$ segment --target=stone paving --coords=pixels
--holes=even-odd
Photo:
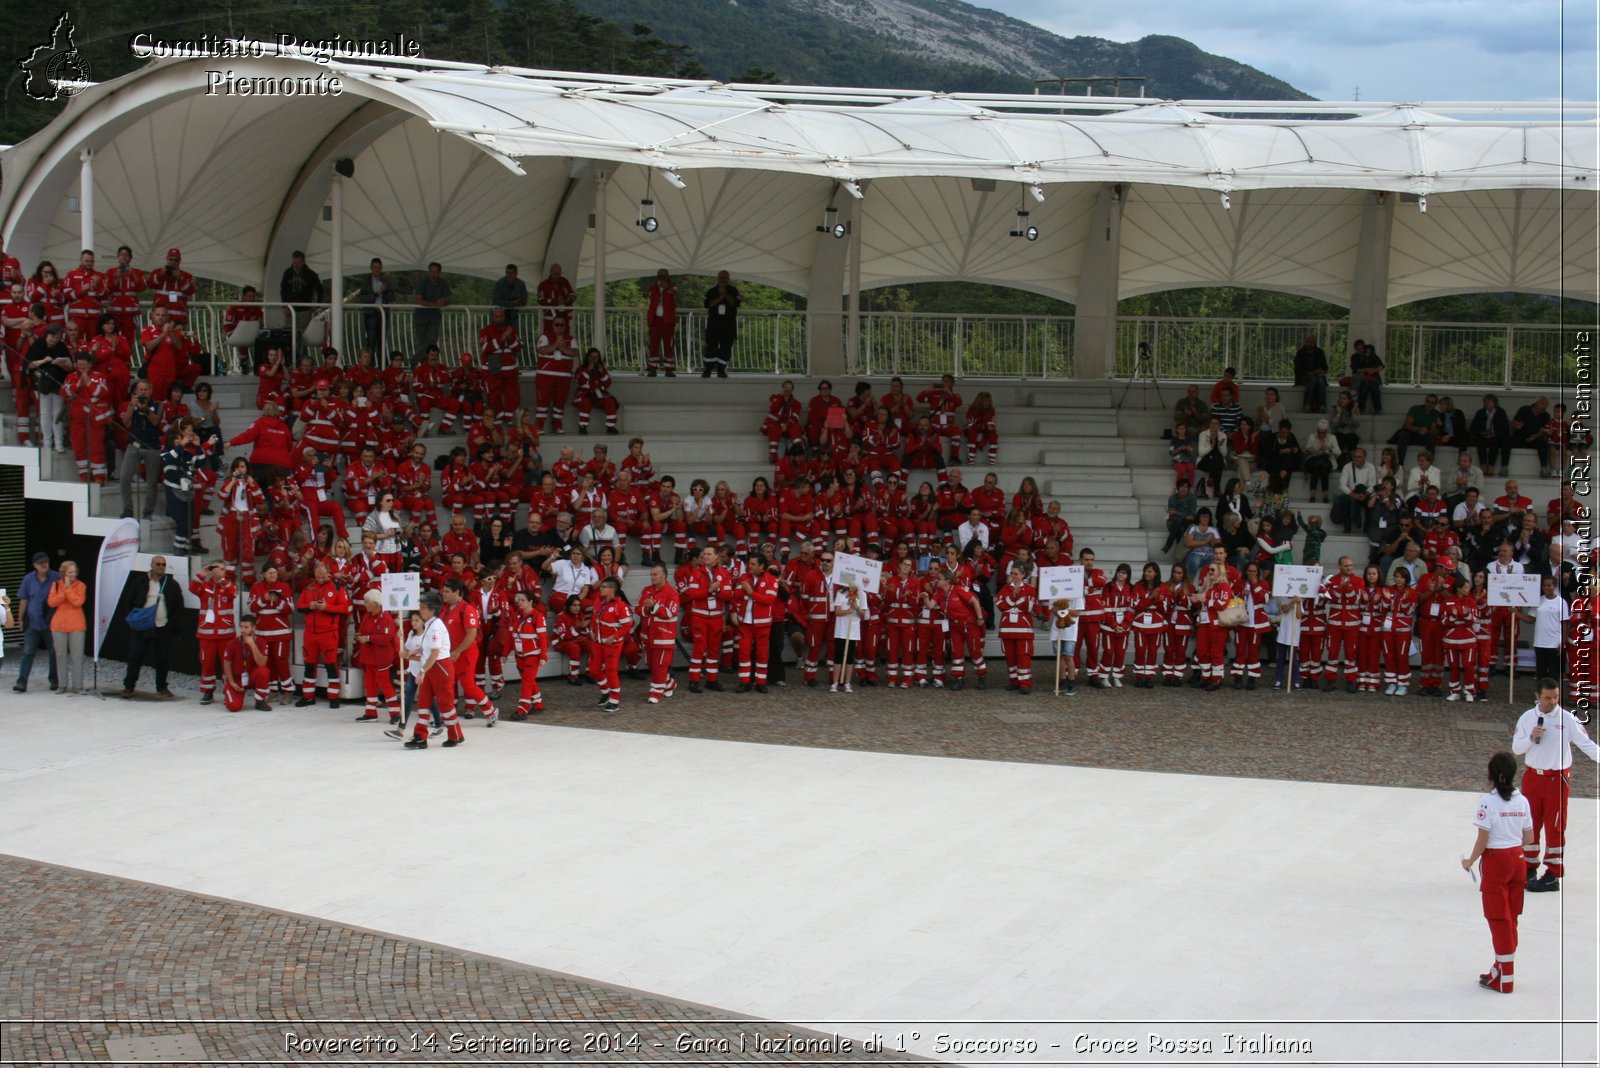
[[[248,1063],[426,1064],[483,1062],[632,1064],[665,1061],[719,1064],[807,1061],[874,1062],[908,1058],[862,1050],[861,1042],[766,1022],[736,1020],[732,1014],[435,945],[413,942],[310,918],[7,856],[0,856],[0,922],[7,950],[0,957],[0,1063],[116,1062],[141,1052],[140,1063],[194,1063],[160,1055],[181,1035],[213,1061]]]

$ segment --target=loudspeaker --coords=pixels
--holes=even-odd
[[[345,178],[352,178],[354,173],[354,164],[352,159],[348,158],[341,158],[335,162],[334,167],[335,172]]]

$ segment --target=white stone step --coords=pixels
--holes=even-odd
[[[1111,388],[1071,385],[1059,388],[1049,387],[1038,388],[1029,393],[1029,404],[1036,408],[1075,408],[1112,410],[1114,398]]]
[[[1057,439],[1066,438],[1097,438],[1118,437],[1120,432],[1116,420],[1110,417],[1098,418],[1091,414],[1086,413],[1081,417],[1070,421],[1058,420],[1044,420],[1034,421],[1033,432],[1038,435]]]
[[[1100,447],[1069,450],[1048,449],[1041,452],[1039,461],[1043,466],[1052,467],[1091,468],[1100,466],[1125,467],[1127,462],[1126,455],[1120,444],[1113,439],[1107,439],[1108,444]]]

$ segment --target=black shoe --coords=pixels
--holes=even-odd
[[[1356,683],[1352,682],[1347,682],[1346,687],[1346,692],[1351,694],[1358,693],[1358,687]]]
[[[509,718],[514,722],[522,722],[528,719],[528,714],[520,711],[514,711]]]
[[[817,683],[816,678],[805,679],[805,685],[812,688],[816,687]]]
[[[1232,685],[1233,689],[1238,690],[1243,689],[1243,678],[1236,675],[1233,679]]]
[[[211,693],[207,693],[202,695],[199,701],[199,704],[204,705],[211,705],[214,701],[214,695]]]
[[[270,704],[264,701],[257,701],[254,706],[256,711],[271,711],[272,707]]]
[[[337,699],[330,699],[329,705],[330,709],[337,710],[341,708],[341,702]]]
[[[698,694],[703,692],[703,687],[701,683],[697,681],[691,681],[688,685],[688,691],[691,693]]]
[[[464,744],[465,738],[459,739],[448,739],[442,743],[442,747],[449,748]]]
[[[953,692],[957,692],[963,689],[965,684],[964,679],[952,679],[946,684],[946,689]]]
[[[426,749],[428,746],[428,741],[423,738],[414,738],[404,743],[404,748],[408,749],[417,750]],[[453,744],[448,742],[445,744]]]
[[[646,373],[646,377],[652,378],[657,377],[657,370],[654,368],[649,368]]]
[[[1021,688],[1017,682],[1013,681],[1009,681],[1006,687],[1006,691],[1016,691]]]
[[[706,690],[717,692],[723,692],[724,688],[718,680],[712,680],[706,683]]]
[[[725,368],[719,366],[717,373],[717,377],[723,379],[729,378]]]
[[[378,722],[378,717],[376,714],[370,715],[363,713],[354,718],[354,722],[367,722],[365,721]]]
[[[977,679],[977,689],[982,690],[987,690],[987,675],[980,675]]]
[[[1251,677],[1246,680],[1245,687],[1246,690],[1255,690],[1257,687],[1257,681],[1255,677]]]
[[[754,688],[755,692],[764,694],[769,692],[768,687],[764,684],[756,684]]]
[[[568,684],[574,686],[581,686],[582,682],[581,678],[573,676],[569,676],[567,680]]]
[[[1075,696],[1077,692],[1075,685],[1069,681],[1063,683],[1061,689],[1062,696]]]
[[[753,687],[748,683],[742,681],[735,691],[737,693],[747,693],[751,691]]]
[[[298,699],[294,702],[294,707],[298,708],[311,707],[316,703],[314,699],[302,697]]]
[[[1528,892],[1560,892],[1560,879],[1546,872],[1543,877],[1529,882],[1526,888]]]
[[[27,687],[25,683],[19,683],[13,686],[13,691],[19,693],[24,693],[27,691]],[[130,693],[132,691],[124,691]]]
[[[876,684],[875,680],[869,679],[857,679],[857,685],[864,687],[875,687]]]
[[[603,706],[609,702],[609,697],[602,693],[596,705]]]
[[[1215,692],[1219,691],[1223,688],[1219,682],[1212,682],[1203,687],[1205,692]]]
[[[708,379],[711,377],[712,373],[711,369],[708,367],[702,371],[701,377],[704,379]]]
[[[605,430],[607,435],[619,435],[620,432],[618,428],[614,427],[609,427]]]
[[[586,436],[588,433],[588,427],[579,427],[577,431],[579,435]]]
[[[671,378],[676,376],[675,371],[669,370],[665,372],[665,377]]]

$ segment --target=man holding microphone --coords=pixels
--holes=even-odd
[[[1565,829],[1570,792],[1571,746],[1576,745],[1589,757],[1600,762],[1600,747],[1591,739],[1580,722],[1559,703],[1559,685],[1555,679],[1540,678],[1536,686],[1537,704],[1522,714],[1517,723],[1512,743],[1513,753],[1524,757],[1526,768],[1521,788],[1533,812],[1533,843],[1524,847],[1528,892],[1559,891],[1563,870]],[[1544,839],[1545,876],[1537,877],[1541,835]]]

